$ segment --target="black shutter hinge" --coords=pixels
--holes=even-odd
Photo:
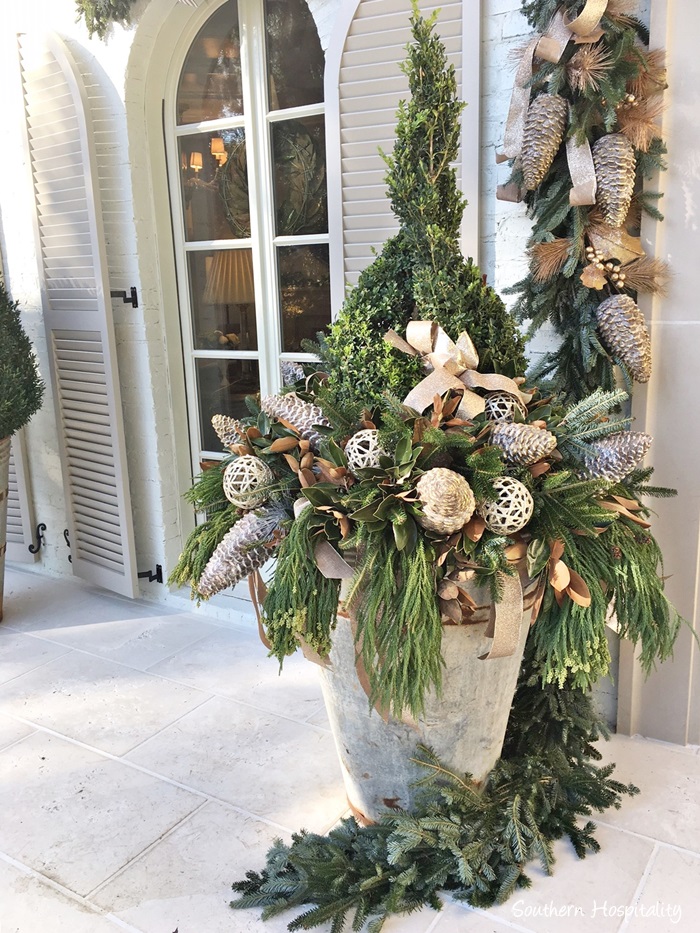
[[[125,304],[131,304],[133,308],[138,308],[138,300],[136,287],[132,286],[128,295],[127,294],[126,290],[111,290],[109,295],[113,298],[121,298]]]
[[[139,579],[145,579],[149,582],[156,582],[162,584],[163,582],[163,574],[162,565],[156,564],[155,572],[149,571],[139,572],[137,575]]]
[[[36,527],[35,536],[36,544],[33,543],[27,547],[31,554],[36,554],[41,550],[42,545],[46,545],[44,533],[47,529],[46,523],[39,523]]]

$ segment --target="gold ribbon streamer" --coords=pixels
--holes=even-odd
[[[526,47],[516,72],[509,110],[504,133],[503,151],[496,154],[497,163],[515,159],[521,154],[524,130],[529,110],[531,89],[530,85],[535,57],[554,63],[558,62],[571,39],[595,41],[599,37],[600,23],[608,4],[608,0],[587,0],[586,5],[578,17],[571,21],[567,20],[562,11],[556,13],[545,35],[530,41]],[[575,142],[571,150],[567,143],[567,153],[574,189],[571,195],[571,205],[595,204],[595,175],[591,180],[592,158],[588,144],[579,152]],[[497,200],[517,202],[522,200],[522,193],[516,185],[497,186]]]
[[[501,390],[509,392],[527,404],[532,396],[521,392],[517,383],[508,377],[497,374],[479,374],[476,370],[479,361],[478,354],[467,332],[462,332],[455,343],[440,326],[431,321],[414,321],[409,323],[405,340],[390,329],[383,338],[395,348],[412,356],[421,356],[424,366],[431,372],[404,398],[404,404],[418,411],[422,412],[432,404],[436,394],[441,395],[452,388],[464,393],[457,414],[468,421],[485,410],[485,400],[471,389],[480,388],[490,391]]]
[[[491,647],[486,654],[479,656],[480,661],[512,656],[518,647],[524,616],[522,587],[519,574],[512,575],[501,575],[503,593],[501,601],[492,604],[491,619],[486,635],[494,638]]]
[[[587,138],[583,144],[578,144],[574,136],[567,140],[566,147],[568,164],[573,186],[570,192],[569,199],[572,206],[594,205],[596,202],[597,182],[590,143]]]

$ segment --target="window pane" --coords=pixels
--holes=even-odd
[[[194,348],[199,349],[242,350],[257,349],[257,342],[252,251],[248,249],[223,250],[189,252],[188,257]]]
[[[329,246],[322,245],[283,247],[278,249],[283,342],[283,352],[303,352],[302,341],[306,339],[314,339],[317,333],[330,323]]]
[[[196,364],[201,430],[201,444],[203,450],[220,451],[222,446],[211,424],[211,419],[214,414],[222,414],[237,418],[244,417],[249,413],[245,403],[245,396],[259,393],[259,371],[257,361],[236,359],[196,359]]]
[[[324,54],[319,41],[318,32],[306,0],[265,0],[265,24],[267,44],[270,110],[277,110],[323,102]]]
[[[182,188],[186,237],[188,241],[219,239],[245,238],[250,236],[250,216],[245,137],[242,127],[210,133],[181,137],[179,143],[180,172]]]
[[[287,120],[271,124],[276,204],[276,234],[283,235],[325,233],[328,229],[325,166],[325,127],[323,115],[299,120]]]
[[[236,0],[228,0],[207,22],[199,32],[187,56],[180,78],[177,96],[177,124],[185,124],[235,116],[243,114],[238,10]]]

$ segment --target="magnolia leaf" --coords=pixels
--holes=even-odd
[[[560,592],[566,590],[570,583],[570,571],[567,565],[562,560],[558,560],[550,567],[550,572],[549,581],[555,591]]]
[[[632,237],[622,228],[615,228],[603,223],[596,223],[590,227],[587,233],[588,239],[591,245],[600,252],[605,260],[616,259],[624,264],[642,256],[646,255],[639,237]]]
[[[589,588],[581,576],[576,572],[570,569],[570,582],[566,591],[572,600],[581,607],[586,608],[591,605],[591,596]]]
[[[598,269],[596,263],[590,263],[583,271],[579,277],[584,286],[591,289],[602,290],[607,283],[607,278],[603,271]]]
[[[517,541],[506,548],[504,553],[508,561],[514,562],[524,558],[527,552],[527,544],[523,541]]]
[[[545,461],[541,461],[531,465],[528,468],[533,478],[537,478],[542,475],[548,472],[551,468],[551,464]]]
[[[546,566],[550,558],[550,548],[544,540],[535,538],[531,541],[528,547],[527,554],[527,567],[528,575],[532,578],[536,577]]]
[[[312,486],[316,484],[317,478],[315,474],[311,470],[305,469],[301,469],[298,475],[300,482],[301,486],[307,488]]]
[[[463,614],[460,602],[456,599],[441,599],[439,601],[441,616],[444,619],[449,620],[457,624],[461,624]]]
[[[277,439],[270,444],[268,451],[272,453],[281,453],[286,452],[298,447],[298,438],[292,437],[283,437]]]
[[[456,584],[448,579],[443,579],[438,586],[438,594],[441,598],[446,600],[457,599],[459,595],[459,589]]]
[[[251,426],[246,429],[246,435],[249,440],[253,440],[263,437],[261,432],[256,426]]]
[[[550,547],[551,552],[550,559],[555,562],[559,560],[563,556],[565,548],[564,542],[559,539],[554,540],[556,541],[551,542]]]
[[[294,457],[289,454],[284,453],[283,456],[290,468],[294,473],[298,473],[300,469],[300,464],[298,460]]]
[[[317,485],[302,489],[302,493],[309,502],[315,507],[326,506],[334,506],[334,499],[328,492]]]
[[[463,534],[470,540],[475,543],[481,539],[486,528],[486,524],[484,520],[481,516],[475,514],[463,528]]]
[[[395,459],[397,465],[402,465],[410,461],[413,453],[413,449],[411,439],[407,437],[402,437],[399,441],[396,448]]]

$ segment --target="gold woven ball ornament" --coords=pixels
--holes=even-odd
[[[346,444],[345,451],[349,469],[353,472],[363,469],[379,467],[379,457],[387,454],[379,445],[379,432],[375,429],[364,429],[353,435]]]
[[[508,392],[501,390],[497,390],[487,394],[485,400],[485,414],[487,419],[491,422],[513,422],[516,410],[521,414],[523,418],[527,416],[527,411],[524,405],[515,396]]]
[[[651,340],[643,314],[633,299],[626,295],[614,295],[601,303],[596,310],[598,328],[604,343],[612,353],[628,367],[634,380],[640,383],[646,383],[650,380],[652,363]]]
[[[534,506],[534,500],[527,488],[520,481],[508,476],[504,476],[494,480],[493,485],[498,496],[493,500],[483,503],[479,509],[479,513],[484,520],[488,529],[494,533],[501,535],[511,535],[525,527],[532,517]]]
[[[268,488],[275,478],[270,467],[259,458],[251,455],[246,455],[235,458],[225,469],[223,480],[223,491],[229,502],[243,509],[255,509],[268,499]]]
[[[474,495],[466,479],[452,470],[440,467],[436,467],[421,475],[416,487],[424,513],[416,519],[423,528],[442,534],[451,534],[461,529],[473,515],[476,505]]]
[[[606,223],[614,227],[621,227],[627,218],[634,189],[636,170],[636,163],[634,147],[627,137],[620,133],[604,135],[594,144],[592,152],[597,184],[596,204],[600,209]]]
[[[531,103],[523,132],[523,141],[521,155],[525,190],[534,190],[540,185],[550,168],[563,140],[568,116],[568,102],[559,95],[541,94]]]

